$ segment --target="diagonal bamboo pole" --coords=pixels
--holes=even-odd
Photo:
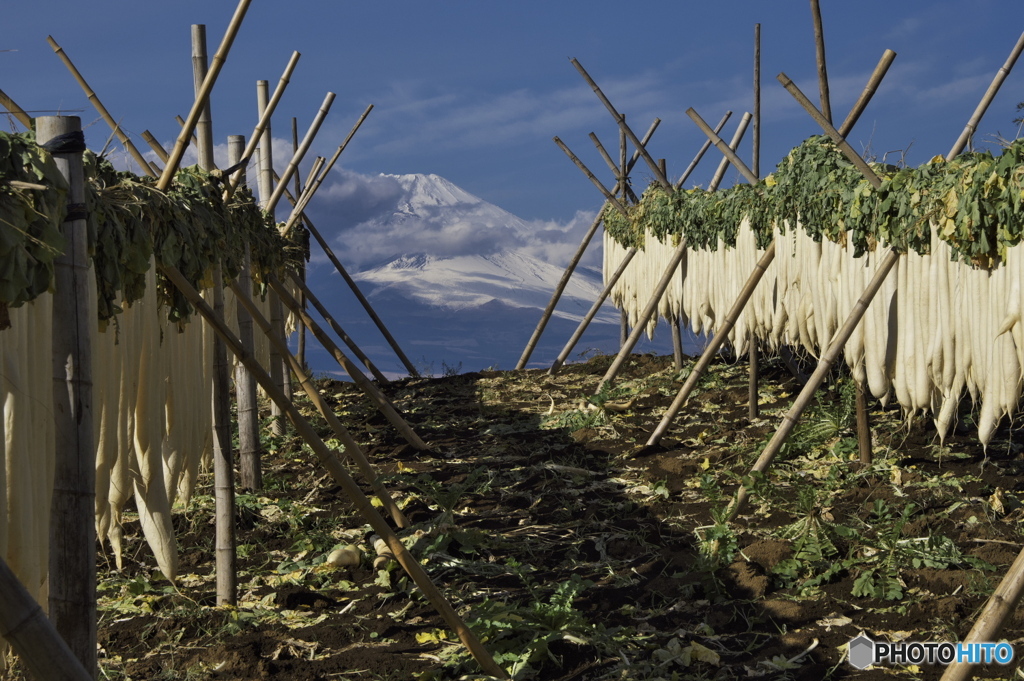
[[[600,225],[607,201],[602,206],[569,264],[564,271],[543,314],[515,368],[519,370],[525,368],[560,298],[583,255]],[[657,128],[661,121],[656,118],[642,140],[644,144],[648,142]],[[639,158],[639,151],[635,151],[625,170],[624,176],[626,177]],[[621,184],[617,186],[617,190],[622,188]]]
[[[276,107],[283,95],[301,55],[297,52],[293,52],[277,85],[266,106],[262,110],[258,121],[241,156],[242,160],[250,159],[260,144],[264,131],[268,126]],[[224,197],[225,201],[237,187],[244,175],[244,171],[240,170],[231,178],[229,187],[225,189]]]
[[[293,282],[299,289],[307,300],[312,303],[318,312],[347,346],[351,349],[353,353],[371,373],[380,384],[386,384],[390,381],[384,376],[370,359],[348,335],[336,321],[319,299],[314,295],[299,275],[292,273],[291,277]]]
[[[637,248],[631,248],[627,252],[619,266],[605,284],[600,295],[578,326],[548,371],[548,375],[554,375],[564,363],[624,272],[629,263],[636,254]],[[710,146],[710,140],[702,146],[678,181],[676,188],[680,187],[696,167]],[[716,127],[716,132],[722,128],[730,117],[732,112],[727,111]],[[624,321],[620,342],[620,350],[628,339],[628,335],[625,331]],[[635,152],[632,160],[635,164],[639,152]],[[593,230],[600,224],[596,221]]]
[[[672,187],[658,163],[648,153],[645,146],[626,123],[625,116],[618,112],[598,85],[577,60],[573,57],[570,61],[580,74],[587,82],[595,93],[615,119],[621,130],[625,132],[653,173],[658,182],[667,190]]]
[[[412,377],[419,377],[419,373],[401,349],[396,340],[388,330],[372,306],[361,291],[355,281],[340,262],[327,242],[306,215],[304,219],[306,226],[319,244],[372,320]]]
[[[899,253],[891,248],[880,262],[864,292],[855,304],[844,324],[833,338],[828,348],[819,361],[818,365],[783,419],[782,423],[753,466],[751,472],[763,473],[770,465],[791,433],[816,392],[839,357],[849,338],[863,317],[868,306],[899,259]],[[863,173],[868,181],[876,188],[881,187],[881,180],[867,164],[856,153],[845,139],[825,118],[785,74],[780,74],[778,78],[780,82],[822,127],[848,159]],[[733,520],[742,509],[749,495],[745,485],[740,485],[727,512],[727,520]]]
[[[141,134],[142,137],[156,154],[162,163],[166,163],[168,156],[167,152],[155,137],[149,130],[144,130]]]
[[[33,123],[32,119],[25,110],[16,103],[2,90],[0,90],[0,106],[2,106],[20,122],[24,126],[29,130],[33,130]]]
[[[231,287],[240,302],[267,337],[270,342],[278,346],[278,351],[288,362],[300,385],[344,446],[344,452],[356,465],[385,507],[398,527],[405,528],[409,526],[409,522],[380,480],[380,476],[367,459],[359,444],[340,421],[312,383],[310,375],[299,363],[288,347],[272,332],[271,324],[252,301],[236,283],[230,283]]]
[[[4,559],[0,556],[0,635],[8,642],[34,679],[40,680],[53,679],[64,679],[70,681],[94,681],[94,675],[88,672],[57,631],[50,619],[10,568]],[[95,639],[92,644],[95,649]]]
[[[657,311],[660,301],[672,280],[676,275],[687,246],[685,237],[681,237],[671,259],[646,306],[640,315],[631,333],[596,388],[595,395],[600,393],[614,380],[644,332],[648,322]],[[736,155],[734,150],[739,144],[750,120],[749,114],[745,114],[735,132],[731,144],[721,143],[728,151],[727,158],[735,164],[737,168],[752,184],[757,182],[746,166]],[[717,136],[691,107],[687,112],[694,120],[698,120],[710,139]],[[724,175],[726,165],[721,165],[709,186],[709,191],[715,191]]]
[[[87,98],[104,120],[117,135],[122,144],[140,166],[143,172],[151,176],[155,176],[146,160],[132,142],[115,121],[60,45],[49,35],[47,39],[50,46],[65,65],[83,90]]]
[[[298,221],[304,210],[337,161],[372,110],[374,105],[370,103],[336,151],[321,174],[315,178],[311,184],[307,181],[306,190],[295,205],[289,218],[282,230],[286,235],[294,224]]]
[[[219,47],[212,60],[205,78],[196,97],[191,110],[171,152],[163,173],[157,183],[157,190],[166,191],[170,185],[183,157],[193,131],[214,86],[247,11],[252,0],[240,0]]]
[[[336,96],[334,92],[328,92],[322,104],[299,146],[280,178],[279,182],[269,200],[265,210],[271,213],[281,198],[292,176],[296,171],[300,162],[311,145],[330,109]]]
[[[299,315],[324,347],[330,352],[358,386],[411,445],[420,451],[430,449],[395,409],[387,399],[344,354],[314,320],[302,308],[292,295],[277,279],[272,277],[270,281],[271,288],[278,293],[283,304],[289,308],[294,314]]]
[[[951,151],[952,156],[947,156],[947,161],[959,154],[967,145],[985,112],[1024,49],[1024,33],[1022,33],[1003,66],[998,71],[972,116]]]
[[[239,360],[248,367],[271,400],[278,404],[294,426],[296,431],[310,447],[316,456],[351,500],[359,513],[373,529],[388,545],[396,559],[427,599],[457,635],[486,673],[504,679],[509,677],[455,611],[419,563],[411,554],[354,481],[333,451],[321,440],[312,426],[241,344],[224,322],[209,306],[195,289],[176,268],[160,265],[160,272],[188,298],[191,303],[222,339]]]

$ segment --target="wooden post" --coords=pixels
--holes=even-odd
[[[760,107],[761,103],[760,88],[761,45],[760,32],[761,26],[758,22],[755,26],[754,33],[753,116],[751,170],[755,177],[760,177],[759,168],[760,146]],[[748,334],[748,364],[749,368],[748,385],[748,419],[752,421],[759,417],[759,371],[758,340],[752,328]]]
[[[4,560],[0,556],[0,634],[10,645],[34,679],[41,681],[49,679],[59,679],[71,681],[94,681],[94,672],[89,672],[58,632],[54,625]],[[96,643],[94,639],[92,643],[94,658]],[[93,516],[82,516],[92,522]],[[95,578],[89,583],[94,584]]]
[[[154,176],[149,164],[128,137],[122,130],[77,69],[63,49],[52,37],[48,35],[47,40],[50,46],[65,65],[79,84],[86,96],[103,119],[117,135],[122,144],[140,166],[143,173]]]
[[[430,579],[427,574],[363,493],[334,453],[322,440],[309,422],[274,383],[270,377],[244,349],[231,331],[176,268],[159,265],[161,271],[187,298],[224,341],[238,359],[248,367],[271,400],[279,404],[300,435],[353,503],[358,513],[388,545],[398,562],[432,605],[457,635],[486,673],[505,679],[509,676],[495,661],[473,632],[469,629]]]
[[[97,625],[95,547],[95,442],[93,426],[91,343],[97,320],[89,315],[89,266],[84,175],[82,160],[85,144],[79,117],[38,117],[36,121],[37,141],[42,147],[50,146],[55,161],[68,183],[68,215],[61,228],[68,246],[64,253],[54,259],[53,330],[53,402],[55,449],[49,544],[49,616],[56,629],[90,676],[94,676],[97,668]]]
[[[232,288],[239,297],[239,301],[251,315],[271,343],[277,344],[279,353],[288,360],[291,369],[295,374],[300,385],[344,446],[346,456],[358,466],[366,482],[370,484],[398,527],[403,528],[408,527],[408,521],[379,479],[379,475],[364,455],[358,443],[340,421],[312,383],[310,375],[298,362],[287,347],[273,334],[271,325],[249,298],[241,295],[241,290],[232,284]]]
[[[299,275],[293,273],[293,280],[303,297],[302,300],[308,300],[341,339],[364,365],[381,385],[388,384],[388,380],[370,359],[348,335],[336,321],[319,299],[314,295]]]
[[[270,285],[280,296],[282,301],[294,313],[302,316],[308,328],[321,343],[335,358],[357,385],[378,408],[381,412],[413,447],[419,450],[428,450],[427,446],[395,409],[387,399],[344,354],[311,317],[300,309],[297,302],[275,277],[270,277]]]
[[[234,606],[237,602],[236,574],[234,474],[230,411],[230,371],[225,344],[218,338],[213,341],[213,386],[212,409],[215,504],[215,552],[217,604]],[[208,171],[214,168],[212,127],[209,98],[202,104],[196,125],[199,167]],[[204,25],[193,25],[191,34],[194,83],[196,98],[200,97],[207,72],[206,30]],[[213,308],[220,317],[224,316],[224,284],[221,268],[218,263],[213,270]]]
[[[682,371],[683,365],[683,353],[680,323],[679,318],[673,318],[668,320],[671,328],[671,333],[673,345],[673,351],[674,367],[677,372]]]
[[[239,460],[240,482],[243,489],[255,490],[262,488],[261,471],[261,458],[256,383],[254,377],[243,364],[237,364],[235,372],[236,403],[239,433]],[[237,305],[237,319],[240,340],[248,353],[254,354],[253,320],[244,302],[252,300],[252,284],[251,259],[248,243],[246,245],[242,268],[237,281],[232,287],[241,304]],[[232,166],[240,162],[246,145],[244,136],[229,136],[228,141],[228,165]],[[245,169],[243,167],[240,182],[241,186],[246,184]]]
[[[811,9],[814,28],[816,51],[816,56],[821,106],[821,113],[828,122],[832,122],[830,103],[829,86],[827,74],[823,28],[819,0],[810,0]]]
[[[163,173],[157,183],[157,190],[166,191],[174,177],[206,101],[210,95],[246,13],[252,0],[240,0],[220,45],[211,62],[207,74],[184,125],[171,152]]]
[[[569,264],[566,268],[543,314],[515,368],[524,369],[543,332],[546,327],[563,292],[583,255],[601,223],[607,201],[602,206]],[[656,118],[641,141],[645,144],[649,141],[660,123],[660,119]],[[627,165],[626,177],[639,158],[639,151],[636,151]],[[621,188],[625,193],[625,187]]]
[[[295,357],[300,367],[305,367],[306,337],[306,326],[299,318],[296,323],[297,329],[297,351]],[[291,126],[293,153],[297,153],[299,145],[298,130],[298,117],[292,117]],[[294,176],[294,190],[295,196],[300,197],[304,188],[300,186],[300,182],[297,172]],[[304,259],[299,266],[299,278],[304,281],[306,277],[306,263]],[[306,310],[306,302],[304,294],[300,292],[298,298],[301,308]],[[285,233],[291,228],[286,226]]]

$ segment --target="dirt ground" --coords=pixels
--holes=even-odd
[[[600,356],[566,367],[554,378],[541,371],[489,372],[396,381],[384,389],[427,444],[426,453],[410,448],[349,384],[319,380],[318,386],[383,475],[413,526],[399,534],[446,596],[504,667],[522,679],[938,679],[942,668],[934,665],[882,667],[859,671],[845,661],[845,643],[862,631],[875,640],[934,641],[960,640],[1022,546],[1023,438],[1005,426],[984,454],[971,425],[970,400],[965,400],[962,425],[942,444],[927,419],[907,426],[899,409],[871,402],[874,463],[858,463],[851,383],[839,374],[806,417],[766,477],[746,479],[754,494],[736,523],[722,523],[723,510],[800,389],[783,365],[768,360],[762,369],[760,419],[747,419],[747,364],[717,361],[658,449],[642,447],[682,383],[670,357],[633,356],[611,392],[590,398],[611,357]],[[183,567],[174,587],[158,574],[133,515],[125,526],[129,549],[121,574],[101,551],[101,679],[428,679],[483,678],[456,638],[395,563],[374,570],[370,529],[300,442],[266,437],[266,489],[238,494],[239,607],[214,607],[212,497],[209,483],[175,518]],[[359,567],[332,568],[324,558],[345,543],[366,551]],[[979,667],[980,678],[1016,678],[1016,665]],[[1002,634],[1010,643],[1022,640],[1024,623],[1018,611]]]

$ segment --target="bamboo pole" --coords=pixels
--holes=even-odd
[[[810,0],[811,11],[814,28],[816,51],[816,56],[821,106],[821,114],[831,125],[832,119],[826,61],[823,27],[819,0]]]
[[[94,675],[90,673],[60,635],[41,607],[18,579],[5,561],[0,556],[0,635],[8,642],[34,679],[40,680],[59,679],[71,681],[94,681]],[[93,515],[84,516],[91,522]],[[92,643],[95,654],[95,639]]]
[[[665,190],[671,189],[671,185],[662,170],[646,150],[645,146],[626,123],[624,115],[618,112],[598,85],[577,60],[573,57],[570,61],[580,74],[588,83],[595,93],[615,119],[621,130],[625,132],[651,170],[657,180]]]
[[[83,90],[87,98],[104,120],[117,135],[122,144],[128,151],[146,174],[153,176],[153,173],[147,161],[116,122],[70,59],[61,46],[51,36],[47,36],[47,40],[50,46],[65,65]]]
[[[305,219],[306,225],[311,233],[319,244],[372,320],[412,377],[419,377],[419,373],[403,352],[395,339],[386,327],[354,280],[340,262],[329,245],[307,216]]]
[[[698,164],[712,144],[711,139],[707,139],[689,165],[673,186],[677,189],[681,188],[685,181],[695,169]],[[732,115],[732,111],[726,111],[723,117],[714,129],[714,133],[718,134]]]
[[[627,341],[622,347],[596,388],[595,394],[601,393],[614,379],[644,332],[648,322],[657,311],[661,299],[676,273],[686,251],[686,239],[681,237],[670,261],[643,311],[641,313]],[[733,150],[737,148],[749,121],[749,114],[745,114],[735,132],[731,145],[725,145],[730,155],[730,160],[735,159],[736,168],[753,183],[757,181]],[[715,191],[724,175],[724,165],[720,167],[709,187],[709,191]],[[687,112],[695,121],[699,120],[709,137],[717,136],[691,108]]]
[[[334,92],[328,92],[322,104],[299,146],[282,175],[278,184],[270,198],[266,209],[271,213],[280,200],[287,186],[288,182],[296,171],[300,162],[311,145],[330,109],[336,96]]]
[[[661,441],[679,410],[684,406],[696,385],[727,338],[736,321],[775,255],[776,246],[774,240],[758,261],[722,325],[716,332],[696,363],[654,432],[646,443],[648,447],[656,445]]]
[[[755,177],[760,178],[759,166],[760,162],[760,147],[761,65],[761,24],[757,23],[754,30],[753,100],[753,115],[751,170]],[[752,327],[748,332],[748,419],[752,421],[759,417],[759,351],[758,340]]]
[[[556,144],[591,181],[605,197],[606,201],[616,208],[622,215],[629,216],[623,205],[600,181],[587,167],[562,141],[557,135],[553,139]]]
[[[304,299],[312,303],[314,307],[335,332],[380,384],[388,384],[388,380],[369,358],[349,336],[336,321],[319,299],[313,293],[299,275],[293,275],[293,281],[299,289]]]
[[[988,89],[950,152],[951,156],[947,155],[947,161],[958,155],[965,148],[976,129],[981,119],[1024,49],[1024,33],[1022,33],[1004,64],[997,72]]]
[[[330,352],[358,386],[407,441],[411,445],[420,451],[430,449],[415,432],[381,392],[368,380],[306,312],[302,311],[297,302],[275,277],[270,279],[270,286],[279,294],[282,301],[293,313],[301,315],[307,326],[326,349]]]
[[[351,500],[361,516],[388,545],[396,559],[427,599],[457,635],[486,673],[504,679],[508,677],[475,635],[465,624],[416,560],[363,493],[332,450],[321,440],[312,426],[245,349],[231,331],[176,268],[159,265],[161,271],[189,300],[206,321],[210,324],[240,361],[248,367],[271,400],[278,403],[304,441],[308,444],[317,458]]]
[[[775,246],[774,241],[760,259],[722,325],[706,347],[687,379],[646,444],[652,446],[659,444],[679,410],[686,404],[690,394],[727,337],[768,266],[775,257]],[[895,56],[894,52],[887,50],[868,82],[861,96],[854,105],[838,134],[843,137],[847,136],[876,91],[879,83]]]
[[[306,336],[306,327],[300,318],[297,322],[297,346],[296,359],[300,367],[305,368]],[[308,189],[309,184],[319,171],[319,165],[314,164],[315,169],[307,179],[306,186],[302,188],[297,172],[294,176],[294,190],[295,196],[301,196],[304,189]],[[293,154],[299,149],[298,122],[297,117],[291,117],[291,126]],[[306,263],[304,258],[299,265],[299,278],[304,281],[306,277]],[[301,308],[307,310],[305,296],[300,292],[298,298]],[[306,258],[308,258],[308,236],[307,238]],[[290,224],[284,228],[286,234],[290,228]],[[318,163],[322,161],[322,157],[318,157]]]
[[[891,248],[880,261],[876,271],[842,327],[833,338],[828,348],[819,361],[818,365],[783,419],[782,423],[752,468],[752,472],[763,472],[768,468],[795,427],[798,421],[841,353],[846,343],[865,313],[867,308],[888,275],[899,260],[899,254]],[[825,118],[790,79],[783,74],[779,74],[778,80],[811,115],[853,164],[858,167],[872,185],[877,188],[881,186],[881,180],[867,164],[856,153],[845,139]],[[749,494],[745,486],[741,485],[738,489],[735,497],[727,512],[728,519],[732,520],[739,514]]]
[[[209,66],[206,77],[196,97],[191,110],[171,152],[163,173],[157,183],[157,190],[166,191],[170,185],[181,161],[202,110],[211,93],[246,13],[252,0],[240,0],[220,45]]]
[[[215,563],[217,604],[234,606],[237,602],[237,579],[235,537],[235,499],[230,410],[230,371],[225,344],[218,338],[213,340],[213,380],[212,413],[215,505]],[[199,167],[209,172],[214,166],[211,109],[208,96],[201,104],[196,124],[196,130]],[[195,93],[198,101],[207,74],[208,62],[205,25],[196,24],[191,26],[192,61]],[[224,317],[224,284],[221,266],[218,262],[213,269],[213,309],[218,316]]]
[[[519,370],[525,368],[569,281],[602,221],[604,212],[607,202],[605,202],[600,209],[569,264],[564,271],[542,315],[515,368]],[[645,144],[650,140],[661,121],[656,118],[641,141]],[[639,151],[635,151],[624,172],[626,178],[639,158]],[[625,185],[619,188],[625,193]],[[624,136],[624,132],[619,133]]]
[[[276,222],[275,211],[269,202],[274,188],[272,133],[270,121],[266,114],[270,106],[269,83],[265,80],[258,80],[257,85],[257,106],[263,126],[259,142],[259,161],[258,188],[261,207],[269,214],[272,221]],[[284,394],[288,395],[286,371],[284,360],[276,350],[276,345],[271,344],[269,356],[269,373]],[[271,320],[276,335],[284,339],[283,311],[278,296],[271,290],[269,297]],[[273,435],[280,437],[286,433],[286,421],[278,405],[271,403],[272,422],[271,427]]]
[[[30,130],[34,129],[32,119],[25,110],[15,103],[13,99],[8,96],[3,90],[0,90],[0,106],[2,106],[20,122],[25,127]]]
[[[265,106],[260,107],[260,114],[259,119],[239,160],[250,159],[264,139],[264,133],[270,123],[271,117],[283,95],[301,55],[297,52],[293,52],[273,93],[267,101]],[[229,186],[225,190],[224,199],[226,200],[239,184],[244,173],[241,169],[231,178]],[[261,194],[261,198],[270,194],[265,195]]]
[[[239,435],[238,447],[240,482],[243,489],[259,489],[261,481],[259,422],[255,379],[246,367],[239,363],[235,369],[236,405]],[[237,320],[240,341],[249,354],[254,354],[253,320],[244,302],[252,299],[251,257],[248,244],[246,244],[242,267],[238,278],[232,287],[241,304],[237,306]],[[244,136],[229,136],[228,141],[228,162],[231,167],[240,162],[246,145]],[[240,185],[246,185],[245,168],[240,177]]]
[[[1013,613],[1024,592],[1024,550],[1022,550],[988,601],[972,628],[963,642],[967,644],[996,641],[1006,621]],[[975,678],[973,672],[975,665],[971,663],[955,661],[945,669],[940,681],[966,681]]]
[[[559,370],[603,304],[638,250],[634,247],[628,250],[616,270],[606,283],[600,294],[594,303],[549,369],[548,374],[553,375]],[[620,340],[620,345],[624,345],[628,338]]]
[[[82,160],[85,144],[79,117],[40,117],[36,119],[37,141],[43,146],[61,136],[72,137],[74,141],[53,152],[53,159],[68,183],[68,216],[60,228],[69,247],[54,262],[52,376],[55,452],[49,538],[49,615],[55,627],[84,668],[93,676],[97,667],[97,628],[95,542],[95,440],[93,428],[92,336],[96,328],[96,320],[89,315],[88,271],[90,267],[85,208],[85,184]]]
[[[624,272],[627,266],[637,252],[637,248],[631,248],[627,252],[619,266],[605,285],[594,304],[585,316],[549,369],[548,374],[553,375],[560,369],[577,343]],[[680,178],[677,187],[681,185],[695,168],[711,144],[709,140],[698,152],[687,169]],[[629,336],[626,330],[627,324],[624,318],[620,323],[620,349],[625,346]],[[716,131],[722,129],[732,112],[727,112],[717,126]],[[634,152],[633,163],[640,152]],[[597,223],[591,229],[596,229]]]
[[[281,232],[287,233],[302,214],[306,207],[337,161],[372,110],[374,105],[370,104],[356,122],[321,174],[313,181],[312,185],[307,184],[306,191],[303,196],[299,196],[299,200],[293,208],[292,213]]]
[[[166,163],[168,159],[168,155],[166,151],[152,133],[148,130],[144,130],[141,134],[142,137],[156,154],[162,163]]]
[[[747,130],[752,117],[751,113],[744,113],[738,125],[733,138],[729,145],[730,149],[734,150],[738,149],[739,143]],[[720,185],[731,162],[730,158],[723,157],[709,185],[710,191],[715,191]],[[744,177],[754,185],[757,181],[757,175],[751,171]]]
[[[367,459],[358,443],[337,417],[313,384],[309,374],[287,347],[271,331],[271,324],[249,298],[245,297],[234,282],[231,287],[246,310],[271,342],[278,345],[278,350],[288,361],[292,371],[309,398],[344,446],[344,453],[359,469],[365,479],[370,485],[399,528],[409,527],[409,522],[380,480],[380,476]]]

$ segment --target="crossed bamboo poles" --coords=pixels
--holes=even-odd
[[[182,292],[216,332],[219,339],[233,353],[285,415],[353,502],[359,512],[388,545],[396,559],[463,643],[485,672],[499,678],[508,678],[506,674],[459,616],[359,488],[335,455],[323,442],[288,397],[226,325],[222,315],[209,306],[199,293],[174,267],[158,265],[160,272]],[[345,446],[345,453],[360,469],[398,527],[407,527],[408,523],[356,442],[336,417],[311,383],[308,375],[245,293],[233,282],[232,287],[244,307],[297,376],[302,387]],[[166,162],[157,184],[160,190],[167,189],[188,144],[194,140],[193,131],[201,119],[217,76],[251,0],[242,0],[208,72],[200,77],[197,72],[197,96],[171,153],[159,155]],[[330,340],[279,282],[272,279],[271,287],[324,343],[357,384],[416,449],[428,448],[383,395]],[[271,207],[287,192],[286,184],[307,149],[334,96],[329,94],[311,129],[298,149],[271,197]],[[292,200],[295,206],[286,228],[295,223],[330,169],[329,165],[327,170],[307,186],[307,191]],[[51,45],[72,72],[96,107],[105,112],[100,102],[59,46],[50,38]],[[157,172],[141,155],[108,114],[105,118],[146,172],[154,176]],[[416,372],[353,282],[351,286],[412,374]],[[298,56],[295,52],[275,93],[274,105],[287,83]],[[368,108],[331,161],[332,166],[368,113]],[[351,280],[319,234],[313,230],[346,280]],[[257,132],[268,123],[273,106],[263,108]],[[243,176],[240,171],[227,186],[225,199]],[[297,277],[292,277],[318,308],[319,303]],[[322,310],[343,339],[353,345],[333,319]],[[4,95],[9,111],[23,111]],[[372,372],[377,373],[364,355],[360,355]],[[261,135],[253,134],[251,144]]]

